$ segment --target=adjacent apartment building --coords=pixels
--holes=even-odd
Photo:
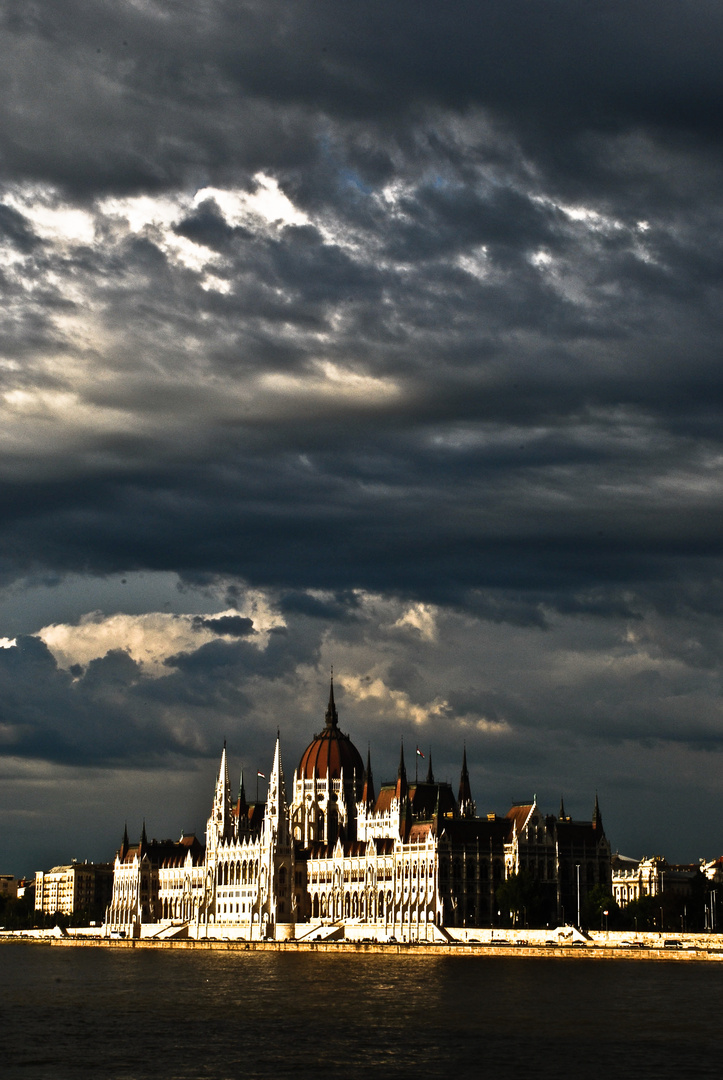
[[[68,916],[80,913],[97,913],[101,917],[112,897],[113,867],[109,864],[100,864],[72,862],[68,865],[57,866],[48,872],[37,871],[35,879],[35,910],[52,915],[57,913]]]

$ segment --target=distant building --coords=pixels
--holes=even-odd
[[[18,883],[13,875],[0,875],[0,897],[4,898],[15,899],[17,898],[17,889]]]
[[[102,915],[112,895],[113,869],[109,864],[98,864],[74,862],[68,865],[57,866],[48,872],[37,871],[35,878],[35,910],[52,915],[58,913],[67,916],[84,912],[91,913],[97,912]]]
[[[640,860],[616,854],[612,858],[612,890],[615,901],[621,908],[646,896],[656,896],[660,892],[663,881],[661,877],[667,864],[662,856],[644,857]]]
[[[707,861],[702,859],[700,869],[707,879],[713,886],[717,887],[723,884],[723,856],[716,859]]]
[[[35,883],[35,877],[27,879],[23,878],[19,879],[17,883],[17,898],[22,899],[27,898],[32,899],[34,907]]]
[[[616,854],[612,858],[612,891],[616,902],[622,908],[647,897],[674,898],[684,901],[693,897],[705,884],[704,878],[706,867],[696,864],[671,864],[662,856],[645,857],[639,860]]]
[[[465,751],[457,799],[450,784],[435,780],[430,754],[425,780],[409,780],[402,750],[396,778],[375,792],[369,753],[365,764],[349,737],[340,730],[332,685],[324,726],[302,755],[287,798],[280,743],[277,737],[266,802],[248,802],[242,776],[237,800],[232,799],[224,744],[205,846],[193,835],[177,841],[147,841],[145,826],[139,843],[131,846],[126,829],[114,866],[113,896],[105,920],[109,934],[245,938],[331,936],[350,924],[369,937],[408,939],[438,939],[446,926],[491,926],[508,917],[496,899],[502,883],[517,875],[535,883],[538,905],[546,922],[577,921],[578,908],[594,885],[610,886],[610,850],[596,798],[592,821],[576,822],[565,814],[544,816],[534,800],[513,806],[505,817],[478,817],[472,795]]]

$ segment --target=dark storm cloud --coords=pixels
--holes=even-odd
[[[39,240],[29,225],[28,221],[19,213],[10,207],[0,204],[0,236],[7,240],[19,251],[25,254],[29,253],[38,245]]]
[[[74,764],[205,759],[231,730],[255,753],[279,722],[300,743],[322,718],[310,673],[342,657],[363,681],[338,692],[352,724],[397,746],[398,729],[470,741],[496,807],[495,766],[559,784],[564,761],[574,758],[578,787],[594,779],[596,764],[579,748],[595,742],[610,769],[646,760],[640,746],[663,747],[658,781],[677,755],[720,750],[720,612],[723,607],[721,301],[723,266],[721,7],[710,2],[411,2],[204,3],[10,2],[0,13],[0,255],[2,259],[0,569],[4,582],[73,572],[89,583],[86,611],[94,610],[92,577],[135,570],[177,573],[191,590],[221,588],[235,614],[193,607],[204,645],[180,648],[153,677],[121,647],[65,671],[35,638],[0,652],[7,754]],[[286,626],[265,633],[246,601],[246,585],[269,589]],[[437,604],[438,631],[406,609]],[[369,614],[367,594],[383,597],[389,610]]]
[[[298,590],[283,594],[279,599],[279,610],[286,615],[298,615],[331,622],[355,620],[355,610],[359,605],[357,597],[349,591],[331,596],[320,597],[304,591]]]
[[[124,653],[111,651],[103,659],[94,660],[80,678],[60,669],[44,644],[35,637],[20,638],[14,648],[0,650],[0,678],[2,682],[3,756],[36,758],[64,763],[81,764],[134,758],[146,750],[150,760],[167,753],[185,753],[181,742],[144,720],[138,721],[127,699],[139,677],[138,666]]]
[[[253,620],[239,616],[226,615],[214,618],[195,617],[193,621],[194,628],[203,628],[208,629],[215,633],[237,637],[245,637],[254,633]]]
[[[3,66],[9,85],[2,143],[9,168],[89,194],[94,190],[155,189],[197,176],[227,177],[232,171],[307,162],[315,157],[315,119],[323,114],[344,124],[364,123],[409,139],[410,125],[427,107],[459,111],[481,105],[518,130],[534,156],[552,162],[571,188],[590,188],[610,166],[594,137],[642,129],[705,140],[720,134],[721,79],[717,51],[722,16],[718,4],[643,0],[633,3],[460,3],[442,11],[437,4],[399,3],[392,8],[372,0],[341,11],[336,4],[311,0],[295,4],[216,2],[202,7],[186,1],[172,6],[66,2],[48,5],[5,4],[3,22],[7,53]],[[360,139],[354,163],[374,180],[393,171],[382,149]],[[43,85],[53,86],[53,110],[48,113]],[[42,83],[33,76],[41,68],[46,76]]]
[[[216,757],[225,734],[233,733],[239,750],[269,754],[269,735],[263,703],[254,702],[256,679],[271,685],[290,676],[299,664],[318,660],[318,642],[294,631],[273,633],[265,650],[243,642],[214,641],[167,660],[168,676],[151,676],[123,650],[113,649],[84,667],[75,664],[70,671],[60,668],[44,643],[35,637],[19,637],[16,646],[0,650],[0,686],[3,705],[0,714],[0,756],[52,761],[65,765],[92,765],[131,768],[177,767],[183,758]]]

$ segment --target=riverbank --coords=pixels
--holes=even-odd
[[[37,933],[20,931],[0,933],[0,943],[42,944],[54,947],[147,950],[145,949],[245,952],[356,954],[404,954],[418,956],[470,956],[524,958],[561,958],[585,961],[628,960],[695,962],[723,962],[723,939],[714,945],[710,941],[711,935],[705,935],[706,944],[695,944],[696,935],[683,935],[678,938],[650,945],[640,942],[600,940],[592,939],[574,944],[536,944],[496,938],[494,943],[473,941],[433,942],[366,941],[345,939],[305,941],[284,940],[255,941],[210,939],[202,940],[185,939],[157,940],[147,938],[131,939],[111,939],[79,932],[70,937],[49,931]]]

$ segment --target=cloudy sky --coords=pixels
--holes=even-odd
[[[432,749],[436,774],[457,783],[465,743],[480,813],[537,795],[542,808],[590,818],[596,790],[613,849],[679,860],[721,855],[723,508],[723,230],[723,9],[717,0],[456,0],[445,4],[422,0],[3,0],[0,10],[0,819],[2,872],[29,873],[67,859],[111,857],[124,827],[161,837],[204,828],[224,737],[234,773],[268,771],[277,726],[288,776],[323,717],[332,663],[342,728],[371,756],[377,783],[395,771],[399,750]]]

